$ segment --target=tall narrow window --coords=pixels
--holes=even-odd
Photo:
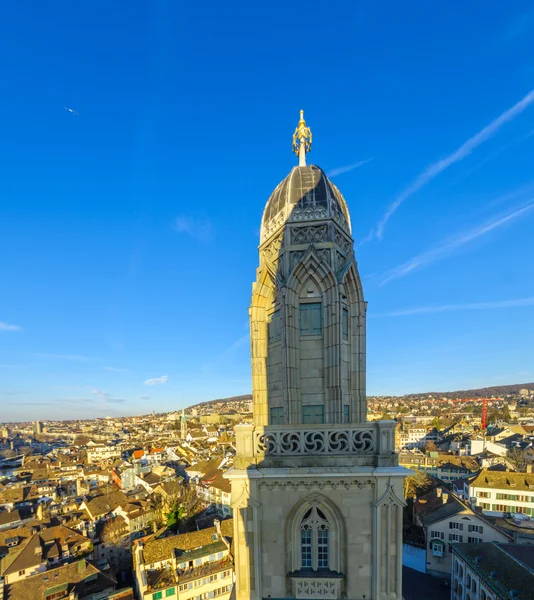
[[[273,425],[279,425],[284,424],[284,411],[283,407],[272,407],[270,410],[271,418],[271,420],[270,424]]]
[[[328,568],[328,537],[329,533],[328,529],[324,528],[318,530],[318,568]]]
[[[301,559],[302,568],[312,568],[312,533],[311,529],[301,529],[301,553],[302,561]]]
[[[268,324],[268,332],[269,342],[274,342],[280,340],[281,336],[281,318],[280,311],[278,310],[271,315],[271,318]]]
[[[307,511],[302,520],[301,525],[301,568],[312,568],[313,570],[329,568],[329,524],[323,512],[318,507],[312,507]]]
[[[343,307],[342,312],[342,335],[343,339],[348,339],[348,309]]]
[[[302,420],[303,424],[324,424],[324,405],[306,405],[302,407]]]
[[[318,303],[305,303],[300,305],[300,331],[301,335],[322,335],[322,306],[320,302]]]
[[[343,422],[345,423],[349,423],[349,405],[343,405]]]

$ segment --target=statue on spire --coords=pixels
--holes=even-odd
[[[293,135],[293,152],[299,156],[299,166],[306,166],[306,153],[311,151],[312,139],[312,134],[304,119],[304,111],[300,110],[300,119],[297,127]]]

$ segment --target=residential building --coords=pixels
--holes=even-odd
[[[453,543],[452,547],[453,551],[453,560],[451,576],[451,600],[534,600],[534,546],[523,546],[512,544],[499,543],[461,544]]]
[[[87,561],[83,559],[73,563],[31,576],[7,585],[5,589],[5,598],[11,600],[25,600],[34,599],[59,600],[76,598],[78,600],[106,600],[113,592],[117,583],[115,577],[109,572],[102,571]]]
[[[232,553],[233,523],[231,519],[222,522],[216,521],[215,527],[163,538],[151,538],[137,541],[134,548],[134,560],[136,587],[139,600],[159,600],[163,598],[176,597],[180,599],[211,598],[229,599],[234,580],[234,573]]]
[[[452,494],[441,488],[436,489],[418,499],[414,504],[414,520],[415,524],[423,527],[426,551],[425,569],[428,574],[448,578],[451,571],[453,542],[468,543],[477,543],[497,541],[502,542],[509,542],[512,537],[500,531],[487,520],[472,510]]]
[[[112,446],[101,444],[96,444],[87,448],[87,458],[88,462],[93,463],[98,463],[102,461],[115,459],[120,458],[121,452],[119,448]]]
[[[421,470],[430,475],[446,483],[450,483],[459,478],[469,477],[478,472],[480,468],[476,460],[471,457],[450,455],[445,453],[431,452],[424,454],[420,452],[404,452],[399,455],[399,464],[413,470]]]
[[[534,474],[508,471],[498,471],[484,470],[469,484],[469,497],[472,504],[482,509],[483,514],[494,516],[502,516],[508,513],[520,513],[534,518]]]
[[[92,543],[88,538],[66,527],[58,526],[45,528],[19,544],[11,538],[8,544],[14,555],[10,557],[11,551],[1,564],[9,563],[6,567],[0,570],[0,577],[4,578],[6,583],[10,584],[45,571],[73,558],[87,555],[92,549]]]

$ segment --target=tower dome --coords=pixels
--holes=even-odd
[[[336,221],[347,233],[351,234],[350,218],[346,202],[338,188],[331,182],[323,171],[316,165],[295,166],[289,174],[275,189],[271,195],[265,207],[262,219],[260,244],[264,242],[288,222],[296,222],[332,219]]]

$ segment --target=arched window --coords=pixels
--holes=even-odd
[[[301,569],[329,569],[329,523],[324,513],[317,506],[313,506],[307,511],[302,519],[300,526],[301,558]]]
[[[345,527],[343,518],[337,507],[331,500],[319,493],[314,492],[298,502],[288,516],[286,534],[286,540],[288,551],[286,555],[288,572],[324,570],[344,573],[346,569],[345,556],[343,550],[345,546]]]

